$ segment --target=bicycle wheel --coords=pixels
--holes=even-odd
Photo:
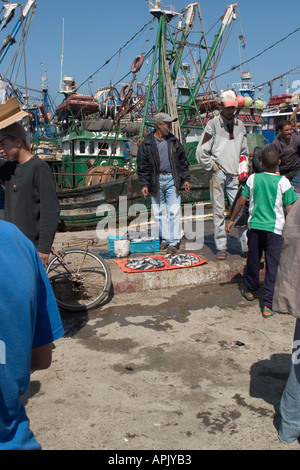
[[[59,251],[59,255],[62,259],[55,255],[50,261],[47,270],[48,276],[57,301],[58,306],[66,310],[77,311],[88,310],[95,307],[108,295],[111,284],[111,277],[109,268],[104,259],[97,255],[81,248],[71,248]]]

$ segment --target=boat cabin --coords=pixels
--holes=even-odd
[[[123,168],[129,163],[130,156],[129,152],[130,148],[128,141],[122,134],[117,134],[109,131],[95,132],[88,131],[82,128],[77,132],[71,132],[67,134],[61,139],[62,161],[62,176],[61,185],[64,187],[80,187],[84,185],[84,178],[89,169],[93,166],[119,166]]]

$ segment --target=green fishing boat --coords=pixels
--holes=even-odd
[[[153,115],[161,111],[179,117],[172,130],[173,134],[181,140],[186,150],[190,164],[191,178],[191,190],[189,194],[182,192],[182,203],[191,205],[202,203],[208,207],[210,203],[209,188],[209,175],[199,167],[195,155],[206,121],[216,113],[218,106],[214,98],[210,98],[207,92],[213,79],[215,66],[214,57],[218,54],[221,43],[230,33],[230,26],[236,16],[235,12],[237,4],[228,5],[222,17],[211,46],[207,45],[199,3],[188,4],[181,12],[176,12],[174,7],[162,8],[160,1],[153,2],[149,1],[149,12],[152,17],[151,28],[156,27],[156,37],[154,45],[148,45],[148,49],[139,52],[131,64],[129,81],[123,85],[120,91],[113,85],[98,91],[94,95],[82,95],[78,93],[74,78],[65,77],[64,86],[65,99],[56,109],[56,122],[63,131],[57,140],[59,151],[54,159],[45,151],[39,155],[48,161],[56,178],[58,196],[61,206],[61,217],[62,225],[65,230],[76,230],[94,228],[100,220],[107,216],[107,212],[102,210],[105,204],[118,219],[127,215],[120,212],[120,198],[127,198],[127,209],[136,204],[143,204],[149,211],[150,200],[141,200],[141,191],[135,171],[138,143],[153,129]],[[193,30],[197,19],[198,49],[205,49],[205,58],[195,76],[191,77],[189,70],[190,65],[183,61],[187,50],[192,46],[188,39]],[[151,64],[146,76],[146,86],[142,88],[137,77],[142,70],[145,59]],[[138,84],[139,91],[134,90]]]

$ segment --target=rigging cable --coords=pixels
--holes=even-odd
[[[27,37],[31,23],[33,19],[33,17],[36,11],[36,7],[35,9],[34,7],[30,15],[30,18],[26,18],[25,23],[26,26],[24,26],[23,19],[23,14],[21,14],[22,18],[21,20],[22,22],[22,37],[20,40],[15,53],[9,65],[3,78],[4,79],[12,80],[12,76],[13,72],[19,52],[19,50],[23,42],[23,39],[27,38]],[[20,64],[19,64],[15,79],[16,81],[17,76],[20,66]],[[7,78],[7,77],[10,71],[10,79]],[[21,61],[22,60],[22,56],[21,55],[20,60]]]
[[[269,84],[269,83],[282,78],[286,75],[290,74],[291,72],[298,71],[300,67],[300,66],[296,66],[298,67],[293,68],[288,71],[265,82],[253,87],[254,89],[262,87]]]
[[[114,54],[102,65],[93,73],[89,75],[89,77],[85,80],[77,87],[76,91],[82,87],[87,81],[95,75],[103,68],[118,54],[120,54],[121,50],[122,50],[127,47],[127,45],[131,42],[140,34],[145,30],[145,28],[153,22],[155,21],[155,18],[154,18],[147,23],[130,39]]]
[[[294,34],[300,30],[300,27],[299,27],[281,39],[277,41],[270,46],[266,48],[262,51],[249,59],[250,60],[245,61],[238,65],[236,65],[232,67],[228,70],[216,76],[218,77],[215,78],[218,78],[231,72],[235,70],[246,63],[247,63],[257,58],[263,54],[276,46],[287,39]]]
[[[246,63],[248,67],[248,72],[250,72],[249,64],[247,56],[245,41],[244,33],[243,32],[241,20],[240,15],[239,8],[237,4],[237,9],[239,21],[240,24],[241,34],[239,37],[239,38],[242,42],[242,48],[243,48],[246,59],[244,63]]]

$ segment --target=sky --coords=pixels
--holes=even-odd
[[[41,90],[41,77],[46,70],[49,92],[56,106],[62,102],[62,95],[58,93],[60,84],[61,74],[75,78],[79,93],[95,93],[98,88],[107,86],[111,83],[120,86],[131,79],[130,72],[131,64],[135,57],[147,48],[147,44],[154,43],[155,34],[147,28],[140,35],[134,36],[153,18],[149,11],[149,4],[147,0],[37,0],[37,7],[30,28],[25,47],[26,71],[27,84],[31,96],[40,96],[32,90]],[[300,92],[300,59],[299,54],[300,32],[299,26],[300,8],[300,0],[240,0],[238,3],[237,16],[216,71],[218,89],[230,88],[233,83],[240,82],[240,68],[227,73],[233,67],[248,59],[248,63],[242,67],[244,71],[250,70],[255,87],[272,80],[272,95],[276,94]],[[220,18],[231,1],[221,0],[201,0],[199,4],[209,46],[213,41],[213,36],[220,25]],[[10,49],[0,65],[0,74],[3,76],[15,52],[15,44]],[[21,63],[18,75],[12,75],[12,81],[19,85],[26,85]],[[189,5],[187,0],[173,0],[172,4],[176,12]],[[265,85],[261,91],[262,99],[269,100],[269,88]],[[191,34],[188,40],[196,44],[200,37],[200,32]],[[1,43],[10,31],[8,26],[0,34]],[[299,70],[292,72],[281,79],[273,79],[299,66]],[[243,33],[246,47],[244,51],[238,38]],[[163,0],[162,5],[168,10],[172,2]],[[134,38],[122,51],[119,56],[118,52],[133,36]],[[143,67],[146,74],[151,64],[145,63]],[[207,32],[215,25],[212,33]],[[23,6],[28,0],[21,0]],[[109,63],[104,65],[109,58]]]

